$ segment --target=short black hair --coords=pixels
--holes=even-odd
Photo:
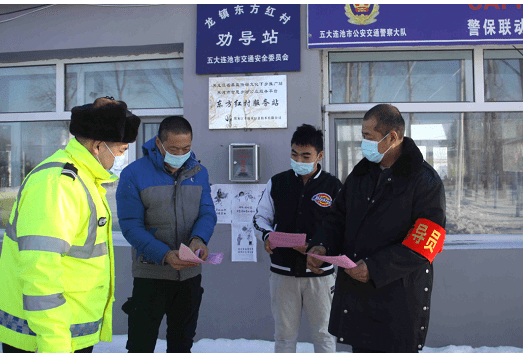
[[[323,132],[311,125],[303,124],[297,128],[292,137],[291,141],[291,145],[295,144],[298,146],[313,146],[316,150],[318,154],[323,151],[324,146],[323,141]]]
[[[191,133],[191,140],[193,136],[192,132],[192,128],[190,124],[186,119],[181,116],[169,116],[164,119],[160,124],[158,134],[158,138],[159,136],[161,143],[167,140],[167,133],[173,133],[177,135],[180,134],[184,134]]]
[[[405,122],[399,110],[395,106],[388,104],[380,104],[375,106],[366,112],[364,116],[363,120],[367,120],[373,117],[377,120],[375,130],[379,132],[384,136],[388,134],[392,131],[396,131],[400,140],[403,139],[404,134],[405,130]]]

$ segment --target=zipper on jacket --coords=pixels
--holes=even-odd
[[[304,200],[305,193],[307,186],[310,185],[311,179],[310,177],[304,185],[303,182],[300,177],[299,183],[301,187],[301,191],[299,192],[298,199],[298,204],[296,216],[295,221],[295,230],[298,226],[298,220],[302,214],[302,212],[303,204],[308,202]]]
[[[178,223],[176,211],[176,207],[177,181],[177,176],[175,176],[174,179],[174,185],[173,200],[174,214],[175,220],[174,218],[175,224],[175,242],[177,245],[178,241]]]
[[[173,175],[174,181],[173,201],[174,220],[175,224],[174,230],[175,238],[175,244],[178,244],[178,222],[176,214],[176,204],[177,184],[177,177],[180,175],[175,175],[174,177]],[[177,279],[180,279],[181,275],[180,270],[176,270],[177,275]]]
[[[174,209],[175,233],[175,244],[182,243],[181,239],[179,239],[178,228],[178,219],[176,209],[177,185],[182,183],[182,182],[190,177],[186,175],[184,179],[184,177],[183,172],[188,170],[184,170],[182,166],[173,176],[174,182],[173,203]],[[180,280],[181,276],[180,270],[177,270],[178,278]],[[195,168],[197,168],[196,167],[189,169],[191,170]],[[183,209],[182,207],[182,211],[183,213]],[[177,182],[179,181],[180,183]]]

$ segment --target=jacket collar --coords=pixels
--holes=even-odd
[[[100,183],[107,183],[117,181],[118,177],[104,169],[98,160],[81,144],[74,138],[69,141],[65,149],[65,150],[73,161],[75,166],[80,170],[88,177]]]
[[[157,136],[156,136],[143,144],[142,149],[144,156],[150,159],[157,169],[165,171],[164,164],[164,158],[158,149],[156,145],[155,140]],[[200,164],[196,159],[195,153],[191,150],[191,154],[189,158],[183,165],[183,170],[188,171],[192,169]]]
[[[421,168],[423,161],[423,155],[412,139],[408,137],[404,137],[401,154],[398,159],[391,167],[393,176],[397,176],[408,177]],[[366,174],[371,170],[379,167],[379,163],[374,163],[369,161],[364,157],[354,168],[354,175],[362,175]]]

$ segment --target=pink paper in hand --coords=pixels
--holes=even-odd
[[[179,251],[179,258],[184,261],[199,263],[203,263],[204,261],[200,259],[199,258],[196,254],[194,254],[190,248],[183,244],[181,244]]]
[[[203,262],[214,264],[219,264],[222,262],[223,258],[223,253],[209,253],[209,254],[206,261]],[[201,249],[198,249],[196,253],[195,253],[199,258],[199,256]]]
[[[339,256],[325,256],[316,254],[308,253],[306,254],[324,261],[338,266],[344,268],[352,268],[357,267],[357,265],[345,255]]]
[[[306,243],[306,234],[285,233],[281,232],[270,232],[269,234],[270,248],[273,249],[277,247],[291,247],[304,246]]]
[[[190,248],[183,244],[181,244],[179,251],[179,258],[184,261],[192,262],[197,263],[208,263],[217,264],[221,263],[223,257],[223,253],[210,253],[206,261],[203,260],[198,257],[200,252],[200,250],[197,251],[196,254],[192,252]]]

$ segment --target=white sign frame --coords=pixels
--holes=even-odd
[[[247,129],[270,128],[287,128],[287,75],[271,75],[268,76],[209,77],[209,129]]]

